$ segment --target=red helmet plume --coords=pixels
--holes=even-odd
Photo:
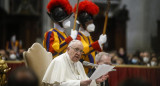
[[[97,5],[90,1],[85,0],[79,3],[78,11],[78,14],[84,11],[93,16],[98,14],[99,10],[99,7]],[[76,12],[77,4],[76,4],[73,10],[74,14]]]
[[[62,7],[67,13],[68,15],[72,13],[72,7],[69,2],[68,0],[50,0],[50,1],[47,6],[48,13],[49,11],[50,13],[52,9],[58,6]]]

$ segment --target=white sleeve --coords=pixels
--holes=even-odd
[[[70,81],[62,82],[60,86],[80,86],[80,80],[68,80]]]
[[[96,82],[97,81],[93,80],[92,81],[90,84],[90,86],[97,86]]]

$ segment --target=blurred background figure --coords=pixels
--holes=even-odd
[[[9,59],[7,54],[5,50],[1,49],[0,51],[1,57],[2,55],[2,60],[8,60]]]
[[[125,48],[119,48],[117,55],[121,58],[122,58],[125,64],[128,64],[128,58],[126,53],[124,49]]]
[[[158,61],[156,57],[152,57],[150,63],[151,66],[157,66],[158,65]]]
[[[10,42],[9,40],[6,44],[6,54],[8,54],[8,56],[7,60],[22,60],[23,58],[23,53],[24,49],[22,49],[22,41],[21,40],[17,40],[16,37],[16,35],[13,35],[10,40]]]
[[[10,40],[11,41],[7,41],[6,46],[6,51],[10,52],[10,50],[12,50],[17,54],[20,48],[21,50],[22,48],[22,41],[21,40],[17,40],[16,37],[16,35],[13,35]]]
[[[8,78],[8,86],[38,86],[38,78],[37,77],[31,69],[24,67],[19,67],[21,68],[16,68],[15,70],[11,72]]]
[[[16,35],[13,35],[10,40],[10,41],[7,42],[6,46],[6,50],[10,50],[11,49],[15,51],[16,52],[17,52],[18,46],[18,41],[16,39]]]
[[[145,65],[149,66],[150,64],[149,65],[150,59],[150,53],[146,51],[143,53],[143,58],[142,56],[143,62],[142,61],[143,65]]]
[[[22,49],[19,49],[18,53],[17,54],[17,59],[19,60],[23,60],[23,52],[26,50]]]
[[[10,50],[9,53],[9,60],[17,60],[16,52],[14,50]]]
[[[151,52],[151,57],[156,57],[157,56],[155,52]]]
[[[111,56],[111,62],[116,65],[118,65],[125,64],[123,59],[119,57],[116,53],[112,53]]]
[[[130,58],[129,63],[129,64],[140,65],[141,63],[140,58],[139,60],[138,56],[134,56]]]
[[[141,51],[139,54],[139,57],[143,60],[142,58],[144,57],[144,52]]]
[[[124,64],[124,60],[121,58],[117,58],[116,63],[116,65],[120,65]]]

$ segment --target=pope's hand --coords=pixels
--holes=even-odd
[[[71,36],[73,40],[75,40],[77,36],[78,33],[77,30],[75,30],[71,29]]]
[[[106,74],[101,76],[100,78],[96,79],[96,83],[100,83],[104,81],[109,77],[108,73]]]
[[[88,86],[91,82],[93,80],[84,80],[80,81],[80,86]]]

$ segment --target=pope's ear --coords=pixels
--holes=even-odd
[[[67,52],[70,48],[71,47],[67,47]]]
[[[96,62],[96,64],[99,64],[99,62]]]

